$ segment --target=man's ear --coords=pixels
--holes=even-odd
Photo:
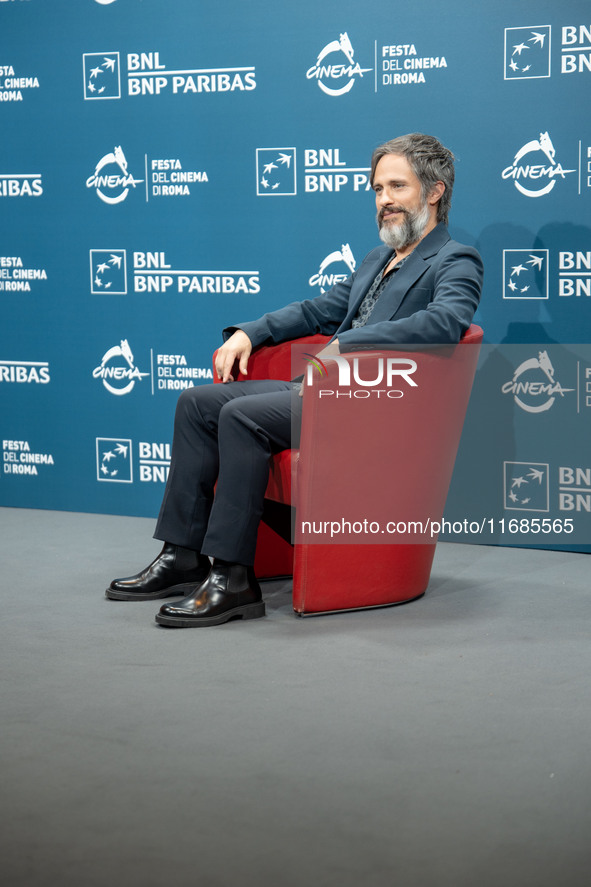
[[[434,186],[430,193],[428,197],[428,203],[432,206],[439,202],[445,191],[445,187],[444,182],[438,181]]]

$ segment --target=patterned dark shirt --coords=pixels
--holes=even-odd
[[[360,305],[356,316],[352,321],[352,328],[357,328],[366,325],[375,306],[386,285],[389,275],[384,277],[385,269],[391,260],[391,256],[386,263],[376,276],[371,286]],[[409,257],[410,254],[393,267],[392,274],[398,271]]]

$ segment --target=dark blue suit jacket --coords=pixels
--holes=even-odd
[[[292,303],[255,321],[238,324],[223,331],[226,339],[237,327],[247,333],[254,346],[276,343],[318,333],[338,337],[341,352],[369,349],[377,345],[432,344],[456,343],[469,326],[480,299],[483,274],[482,260],[475,249],[452,240],[445,226],[439,223],[417,246],[399,271],[392,273],[366,325],[355,329],[350,327],[361,302],[379,271],[394,253],[388,246],[381,246],[372,250],[349,279],[313,299]]]

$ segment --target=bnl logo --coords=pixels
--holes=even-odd
[[[549,251],[545,249],[505,249],[503,253],[503,299],[521,300],[530,299],[549,299]]]
[[[84,100],[108,99],[121,99],[120,68],[120,61],[119,52],[106,52],[102,53],[83,53]]]
[[[256,156],[257,196],[293,196],[297,195],[296,174],[296,147],[286,148],[256,148]]]
[[[132,440],[126,439],[96,438],[97,480],[121,483],[133,483],[132,453]]]
[[[127,295],[126,250],[122,249],[104,250],[90,249],[90,269],[91,295]]]
[[[548,78],[551,74],[551,25],[511,28],[505,28],[504,67],[504,80],[543,78]]]
[[[504,508],[510,510],[518,510],[542,512],[549,512],[549,465],[545,463],[504,462]]]

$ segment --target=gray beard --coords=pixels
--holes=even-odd
[[[403,221],[397,225],[391,226],[387,224],[382,224],[379,228],[379,234],[380,238],[386,245],[395,250],[402,250],[410,245],[419,241],[422,237],[429,221],[429,209],[426,203],[418,212],[406,211]]]

